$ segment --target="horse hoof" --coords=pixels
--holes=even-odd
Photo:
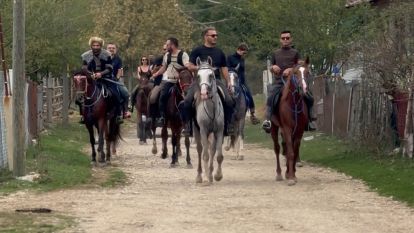
[[[175,168],[179,165],[176,164],[170,164],[170,168]]]
[[[196,183],[202,183],[203,181],[201,176],[197,176],[196,179]]]
[[[211,175],[212,176],[208,176],[208,180],[210,184],[211,183],[213,182],[213,176]]]
[[[180,149],[178,152],[177,150],[177,155],[178,157],[182,156],[182,153]]]
[[[107,160],[106,163],[106,165],[109,165],[107,166],[111,165],[111,161]]]
[[[189,169],[193,169],[193,165],[191,164],[187,164],[186,168]]]
[[[91,165],[95,167],[97,166],[97,162],[95,161],[91,161]]]
[[[237,159],[241,161],[242,160],[244,160],[244,156],[242,155],[238,156]]]
[[[296,181],[292,179],[290,180],[288,180],[288,186],[292,186],[296,184]]]
[[[223,177],[223,176],[221,173],[220,175],[216,174],[214,177],[215,180],[217,181],[221,181]]]
[[[296,167],[303,167],[303,163],[299,161],[299,162],[296,163]]]
[[[276,181],[283,181],[283,179],[282,175],[277,175],[276,177]]]
[[[224,147],[225,152],[226,151],[229,151],[231,149],[229,148],[231,147],[228,146]]]
[[[157,148],[155,146],[152,150],[152,154],[155,155],[157,154]]]
[[[162,159],[165,159],[169,156],[165,153],[163,153],[161,156]]]
[[[144,145],[145,142],[143,141],[139,141],[139,145]]]

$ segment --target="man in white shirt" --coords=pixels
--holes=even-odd
[[[156,77],[161,74],[163,74],[163,79],[160,85],[160,90],[159,107],[160,117],[158,120],[157,124],[162,125],[165,123],[165,108],[168,98],[168,93],[171,88],[178,82],[179,73],[177,70],[185,69],[185,65],[189,63],[189,57],[187,53],[179,49],[179,43],[177,39],[173,37],[169,37],[166,43],[168,52],[164,55],[162,67],[161,66],[160,70],[153,74],[151,78]]]

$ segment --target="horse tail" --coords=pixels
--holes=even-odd
[[[109,142],[114,143],[114,145],[118,145],[120,140],[122,140],[120,126],[121,125],[116,122],[116,117],[112,117],[109,122],[109,131],[108,136]]]

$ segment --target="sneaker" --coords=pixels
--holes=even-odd
[[[161,117],[157,119],[156,124],[158,127],[163,127],[165,124],[165,118],[163,117]]]
[[[124,112],[123,117],[124,119],[129,118],[131,118],[131,113],[129,111],[125,111],[127,112]]]
[[[191,126],[189,124],[185,124],[181,133],[183,136],[191,136]]]
[[[124,122],[122,116],[117,116],[116,120],[116,124],[123,124]]]
[[[266,120],[265,121],[264,120],[262,124],[262,128],[266,133],[270,133],[271,131],[271,124],[270,120]]]
[[[307,131],[315,131],[316,130],[316,126],[315,126],[314,122],[310,121],[309,123],[308,121],[308,126],[306,128]]]
[[[256,125],[260,123],[260,122],[256,116],[252,114],[250,117],[251,123],[254,125]]]

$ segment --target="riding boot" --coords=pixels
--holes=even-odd
[[[315,131],[317,129],[315,124],[314,122],[316,119],[316,117],[313,117],[313,110],[311,105],[309,108],[308,106],[308,113],[309,119],[308,124],[306,130],[309,131]]]
[[[255,111],[254,109],[250,109],[250,116],[251,114],[250,119],[252,124],[255,125],[259,124],[260,123],[259,119],[255,116]]]
[[[186,101],[181,101],[178,106],[179,111],[181,119],[183,124],[183,128],[182,132],[181,132],[183,136],[192,136],[191,119],[191,105],[189,106],[184,102]]]
[[[234,135],[234,131],[235,131],[234,127],[234,123],[232,121],[232,110],[229,106],[225,106],[224,111],[224,116],[225,120],[224,129],[224,136],[230,136]]]

